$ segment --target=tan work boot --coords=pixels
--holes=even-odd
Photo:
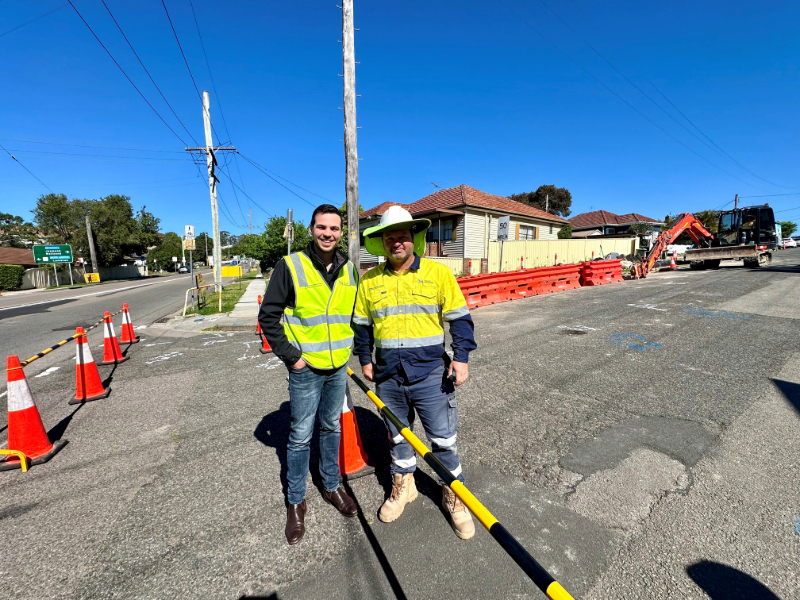
[[[379,512],[379,517],[382,522],[391,522],[399,518],[403,511],[406,504],[412,502],[418,497],[418,493],[413,475],[413,473],[403,474],[393,474],[393,486],[391,494],[382,506]]]
[[[442,486],[443,491],[442,506],[450,513],[451,525],[457,537],[464,540],[472,538],[475,533],[475,527],[470,513],[463,503],[447,485]]]

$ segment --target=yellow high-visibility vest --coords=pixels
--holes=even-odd
[[[303,360],[313,367],[322,369],[338,368],[347,363],[351,353],[353,338],[351,318],[357,290],[358,278],[353,263],[349,261],[341,268],[331,289],[305,253],[291,253],[285,260],[293,279],[295,294],[295,307],[286,307],[284,311],[284,330],[289,342],[301,351]]]

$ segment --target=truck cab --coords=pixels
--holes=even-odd
[[[779,241],[777,234],[773,209],[767,205],[760,205],[741,208],[721,213],[719,219],[717,236],[711,242],[711,247],[723,247],[747,245],[766,246],[765,250],[773,250],[777,248]]]

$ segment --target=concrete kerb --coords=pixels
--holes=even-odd
[[[177,311],[165,323],[154,323],[150,328],[172,330],[190,333],[199,333],[205,330],[212,329],[216,331],[250,331],[255,329],[258,311],[258,294],[264,294],[266,287],[266,280],[259,278],[249,282],[246,290],[231,312],[219,315],[191,315],[181,316],[181,310]]]

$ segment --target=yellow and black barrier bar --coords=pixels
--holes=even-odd
[[[574,600],[572,596],[547,572],[497,519],[433,454],[417,436],[405,426],[367,385],[348,367],[348,374],[366,394],[379,410],[396,428],[422,458],[454,492],[508,554],[550,600]]]
[[[86,328],[83,334],[75,334],[68,338],[57,343],[26,360],[21,362],[21,367],[24,367],[33,362],[45,356],[51,352],[78,338],[103,323],[103,319],[102,319],[91,326]],[[120,314],[122,310],[112,313],[112,317]]]

